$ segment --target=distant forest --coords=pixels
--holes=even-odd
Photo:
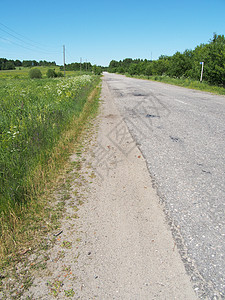
[[[181,77],[199,80],[201,71],[201,67],[200,63],[204,61],[204,72],[203,79],[211,84],[225,87],[225,39],[224,35],[220,35],[214,34],[213,39],[206,44],[201,44],[193,50],[186,50],[182,53],[177,51],[173,56],[160,56],[158,60],[153,61],[149,60],[135,59],[127,58],[121,61],[112,60],[109,65],[108,71],[111,72],[124,74],[127,73],[131,75],[144,75],[149,76],[156,75],[163,76],[163,75],[175,78],[181,78]]]
[[[56,66],[56,64],[53,60],[53,62],[48,62],[44,60],[42,62],[42,60],[38,62],[34,60],[22,60],[24,61],[16,60],[9,60],[5,58],[0,58],[0,70],[13,70],[17,68],[15,67],[24,67],[41,66]]]
[[[5,58],[0,58],[0,70],[13,70],[17,68],[15,67],[28,67],[43,66],[47,66],[51,67],[52,66],[56,66],[56,61],[50,62],[43,60],[42,60],[38,62],[35,60],[22,60],[24,61],[16,60],[9,60]],[[66,64],[65,67],[66,71],[82,71],[93,72],[100,75],[102,71],[103,70],[107,69],[100,66],[93,65],[89,62],[80,63],[76,62],[70,64]],[[60,69],[62,70],[65,68],[62,66],[60,66]]]

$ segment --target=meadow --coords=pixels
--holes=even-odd
[[[50,79],[46,78],[32,80],[28,78],[28,69],[8,71],[0,71],[0,177],[0,214],[6,215],[21,209],[36,192],[41,184],[41,173],[51,159],[52,151],[68,128],[73,120],[79,117],[90,93],[99,82],[99,76],[91,75],[83,75],[79,76],[73,72],[68,72],[66,77]],[[42,72],[45,73],[47,69],[42,68]]]

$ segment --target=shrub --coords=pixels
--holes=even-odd
[[[42,78],[42,74],[40,70],[36,68],[34,68],[29,71],[29,76],[31,79],[38,78]]]
[[[57,76],[56,72],[52,69],[48,69],[46,74],[48,78],[53,78],[57,77]]]
[[[96,75],[101,75],[102,71],[101,67],[99,66],[94,65],[92,69],[93,73]]]
[[[63,77],[64,76],[62,72],[58,72],[56,73],[57,77]]]

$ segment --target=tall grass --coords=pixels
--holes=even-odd
[[[77,102],[77,109],[74,110],[70,119],[64,120],[65,124],[55,141],[47,150],[47,158],[45,161],[36,159],[33,169],[30,169],[28,173],[24,175],[23,182],[29,188],[19,204],[13,203],[12,208],[9,204],[6,210],[3,210],[0,216],[0,273],[9,264],[15,265],[16,260],[21,258],[21,249],[36,249],[45,245],[45,236],[47,231],[55,229],[59,226],[58,220],[63,212],[64,202],[64,190],[67,185],[65,182],[65,174],[67,174],[67,170],[71,168],[69,157],[76,149],[80,149],[83,137],[83,132],[87,133],[90,129],[92,121],[98,110],[100,90],[98,84],[100,76],[93,76],[89,78],[81,77],[78,82],[74,82],[72,89],[75,93],[74,98],[64,100]],[[62,80],[64,85],[73,79]],[[63,96],[61,93],[61,99],[63,102]],[[45,82],[52,82],[52,79]],[[24,201],[28,202],[23,206]],[[81,79],[83,84],[79,84]],[[0,291],[1,289],[1,279],[0,281]],[[78,89],[75,87],[79,85]]]
[[[41,176],[41,171],[37,169],[44,169],[51,157],[52,150],[68,127],[72,120],[78,118],[83,109],[84,105],[91,90],[96,84],[100,77],[94,76],[84,75],[75,77],[50,79],[31,80],[27,79],[22,80],[0,80],[0,112],[1,116],[0,121],[0,213],[11,213],[24,205],[35,192],[41,182],[36,176]]]

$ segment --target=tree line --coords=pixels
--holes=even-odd
[[[43,60],[42,60],[38,62],[35,60],[25,60],[21,61],[17,59],[18,60],[9,60],[5,58],[0,58],[0,70],[13,70],[17,68],[15,67],[25,67],[42,66],[56,66],[56,61],[50,62]]]
[[[109,65],[108,70],[110,72],[114,72],[123,74],[127,73],[131,75],[144,75],[148,76],[157,75],[161,76],[163,75],[175,78],[181,78],[181,77],[199,80],[201,71],[201,62],[204,62],[204,72],[203,79],[209,83],[214,85],[225,86],[225,39],[224,35],[220,35],[214,34],[212,39],[206,44],[200,44],[193,50],[186,50],[182,53],[178,52],[171,56],[166,56],[164,55],[160,56],[158,60],[150,61],[152,60],[135,59],[127,58],[121,61],[112,60]]]
[[[67,71],[77,71],[88,72],[92,72],[97,75],[100,75],[102,73],[103,69],[107,69],[101,66],[93,65],[89,62],[80,63],[76,62],[68,64],[65,65],[65,69]],[[63,66],[60,66],[60,70],[63,70],[64,68]]]

